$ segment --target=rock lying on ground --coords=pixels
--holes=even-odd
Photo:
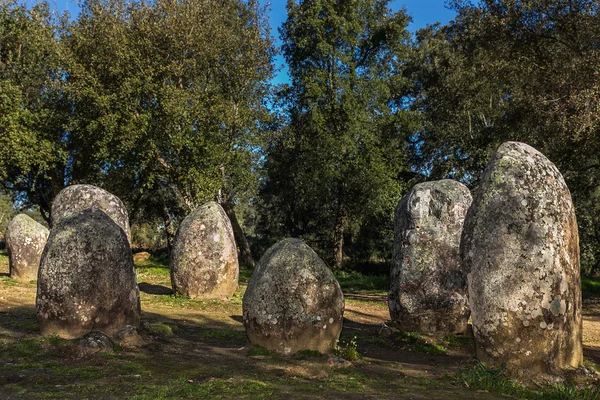
[[[230,221],[221,206],[214,202],[209,202],[196,209],[184,219],[178,229],[171,253],[170,265],[172,286],[176,295],[198,299],[217,299],[231,297],[238,288],[239,267],[234,236]]]
[[[96,208],[106,213],[116,224],[122,228],[126,235],[128,240],[131,241],[128,214],[123,202],[116,196],[96,186],[82,184],[69,186],[64,189],[57,195],[52,204],[51,213],[52,226],[58,224],[62,219],[67,218],[87,209]]]
[[[49,234],[49,230],[45,227],[25,214],[19,214],[10,221],[5,234],[6,245],[9,257],[9,269],[11,278],[19,281],[26,282],[37,279],[41,256]]]
[[[417,331],[434,335],[460,334],[467,331],[470,311],[468,306],[466,274],[461,265],[459,248],[464,219],[472,201],[471,195],[467,187],[460,183],[451,179],[418,184],[399,202],[395,214],[395,233],[389,297],[388,302],[391,318],[397,327],[406,331]]]
[[[93,208],[61,220],[52,229],[41,260],[38,282],[36,303],[38,320],[42,335],[54,334],[67,338],[74,338],[93,330],[101,330],[110,335],[127,325],[138,327],[140,319],[140,300],[131,251],[128,240],[123,230],[104,212]]]
[[[461,253],[464,265],[468,272],[468,284],[473,326],[479,359],[493,366],[505,365],[508,371],[517,375],[532,375],[559,372],[564,369],[577,368],[582,364],[582,338],[581,297],[578,230],[571,195],[560,172],[544,155],[526,144],[508,141],[502,145],[492,157],[487,167],[472,206],[466,217],[461,246]]]
[[[344,301],[340,286],[330,270],[312,249],[299,239],[287,239],[277,243],[266,252],[258,264],[249,282],[243,300],[243,320],[248,338],[252,344],[261,346],[281,354],[290,354],[303,350],[314,350],[324,353],[330,353],[334,348],[342,328]]]
[[[102,351],[105,352],[112,352],[114,349],[114,343],[110,337],[101,331],[92,331],[83,335],[79,340],[78,353],[79,358],[83,358],[94,354]]]
[[[134,262],[143,262],[148,260],[149,258],[150,260],[151,255],[150,253],[143,251],[142,252],[138,252],[133,255]]]

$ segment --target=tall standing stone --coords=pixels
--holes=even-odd
[[[467,187],[457,181],[449,180],[420,183],[400,200],[395,212],[395,231],[390,290],[388,302],[391,317],[397,326],[406,331],[418,331],[429,334],[440,334],[463,333],[467,330],[469,314],[466,277],[460,261],[460,241],[464,219],[472,201],[471,195]]]
[[[185,218],[180,225],[176,234],[171,255],[171,279],[174,292],[178,295],[193,298],[220,298],[231,297],[238,287],[239,267],[234,236],[231,224],[225,212],[220,205],[214,202],[209,202],[196,209]]]
[[[272,246],[263,256],[252,275],[242,302],[244,325],[250,342],[282,354],[290,354],[302,350],[315,350],[325,353],[332,352],[341,332],[343,320],[344,300],[340,286],[331,271],[311,248],[299,239],[286,239]]]
[[[27,282],[37,279],[41,256],[49,234],[49,230],[25,214],[19,214],[10,221],[5,234],[6,245],[9,256],[9,263],[10,277],[18,281]]]
[[[77,337],[93,330],[99,330],[111,334],[128,325],[139,327],[140,315],[140,299],[130,246],[123,230],[104,212],[93,208],[60,220],[52,229],[42,257],[39,273],[36,304],[38,321],[43,335],[55,334],[67,338]]]
[[[128,214],[123,202],[116,196],[96,186],[83,184],[69,186],[64,189],[57,195],[52,204],[51,212],[52,226],[58,224],[62,219],[67,218],[87,209],[96,208],[106,213],[116,224],[122,228],[130,243],[131,237]]]
[[[466,218],[461,247],[463,262],[468,271],[469,294],[473,325],[479,359],[493,366],[506,364],[507,370],[517,374],[544,374],[580,366],[582,362],[582,334],[581,297],[578,230],[571,195],[558,169],[540,152],[523,143],[506,142],[496,151],[486,169],[472,207]]]

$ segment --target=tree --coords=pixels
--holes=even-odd
[[[129,193],[124,197],[137,209],[147,209],[140,202],[155,195],[165,200],[159,209],[168,225],[176,219],[209,199],[218,199],[230,216],[246,263],[252,263],[245,236],[235,217],[234,207],[240,191],[251,184],[253,176],[250,172],[261,124],[269,117],[262,100],[269,90],[267,83],[272,73],[271,59],[272,47],[264,15],[255,1],[180,1],[160,0],[153,3],[91,0],[84,4],[82,16],[65,39],[75,61],[69,80],[73,101],[83,112],[74,118],[71,130],[73,137],[103,136],[111,151],[106,154],[96,153],[96,163],[102,172],[102,180],[117,193]]]
[[[526,142],[546,154],[561,170],[572,192],[580,223],[584,269],[589,271],[594,260],[600,260],[600,243],[597,238],[598,210],[589,201],[598,191],[600,138],[599,132],[600,112],[600,55],[597,44],[600,37],[598,2],[586,0],[531,1],[527,0],[485,0],[476,5],[465,1],[453,2],[458,14],[456,20],[446,26],[426,28],[418,33],[418,51],[413,60],[413,73],[420,89],[414,95],[413,108],[424,114],[425,126],[413,135],[413,153],[415,163],[433,178],[456,177],[475,187],[492,152],[504,141],[511,140]]]
[[[103,187],[124,199],[134,217],[146,221],[161,218],[171,239],[178,221],[198,205],[210,199],[218,199],[230,216],[243,258],[248,264],[253,262],[243,231],[235,216],[235,206],[256,183],[252,167],[258,156],[263,126],[268,120],[269,112],[263,101],[270,89],[272,45],[263,9],[253,0],[158,1],[88,0],[83,2],[80,17],[74,21],[52,21],[46,4],[29,9],[12,3],[3,7],[4,26],[18,28],[2,31],[2,37],[11,46],[3,46],[8,67],[3,69],[6,103],[11,112],[2,114],[10,136],[1,136],[9,147],[0,151],[0,180],[11,190],[47,211],[53,198],[66,184],[92,183]],[[15,54],[25,54],[21,64],[14,63]]]
[[[64,128],[68,109],[63,96],[63,73],[61,47],[56,38],[60,22],[52,17],[47,3],[41,3],[29,8],[12,1],[0,2],[0,184],[13,195],[19,195],[19,202],[25,206],[36,204],[48,221],[51,201],[64,184],[61,172],[67,161],[67,147],[63,140]]]
[[[266,179],[261,189],[269,217],[270,233],[275,236],[301,236],[320,249],[333,249],[333,265],[339,269],[343,263],[345,238],[350,237],[348,230],[359,231],[369,217],[381,211],[390,220],[390,204],[382,205],[387,197],[398,199],[404,184],[398,177],[407,167],[403,156],[404,138],[401,125],[406,121],[399,116],[405,112],[394,102],[402,97],[403,85],[397,70],[405,56],[409,45],[409,35],[406,29],[409,19],[404,11],[392,13],[387,0],[307,1],[288,1],[288,17],[282,28],[283,52],[290,69],[291,85],[283,90],[281,98],[285,116],[285,125],[270,142],[267,150]]]

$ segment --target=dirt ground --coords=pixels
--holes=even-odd
[[[446,342],[444,355],[404,345],[378,335],[377,327],[389,319],[384,294],[346,293],[346,307],[342,343],[355,337],[362,359],[348,365],[322,355],[308,354],[291,357],[281,357],[251,348],[246,338],[241,320],[241,301],[244,285],[230,301],[198,301],[172,298],[167,274],[139,273],[138,279],[142,297],[143,325],[140,342],[120,345],[113,353],[100,353],[82,358],[77,355],[77,341],[67,341],[54,338],[41,338],[38,333],[34,307],[36,283],[17,284],[7,277],[8,267],[0,262],[0,395],[1,399],[44,398],[133,398],[140,399],[195,398],[298,398],[325,399],[334,398],[355,399],[503,399],[512,397],[470,390],[454,378],[457,370],[472,367],[474,349],[470,340],[461,339],[459,345]],[[585,302],[584,331],[585,356],[600,364],[600,299],[592,299]]]

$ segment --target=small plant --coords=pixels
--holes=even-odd
[[[334,354],[337,356],[349,361],[355,361],[360,360],[361,356],[357,349],[357,337],[355,336],[348,341],[342,341],[340,345],[339,339],[334,349]]]

